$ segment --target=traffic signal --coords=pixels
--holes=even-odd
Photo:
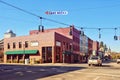
[[[101,38],[101,34],[99,32],[99,40]]]
[[[114,40],[118,40],[118,38],[115,34],[114,39]]]

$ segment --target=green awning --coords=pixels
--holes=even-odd
[[[37,54],[38,50],[21,50],[17,51],[6,51],[5,55],[6,54],[8,55],[11,54]]]

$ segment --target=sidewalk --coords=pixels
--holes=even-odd
[[[112,63],[108,63],[114,67],[119,68],[120,68],[120,64],[117,64],[117,62],[110,62]]]
[[[33,66],[67,66],[80,67],[88,67],[88,64],[86,63],[75,63],[77,64],[73,63],[48,63],[36,64],[29,64],[17,63],[0,63],[1,64],[5,65],[3,64],[8,65],[20,65]]]

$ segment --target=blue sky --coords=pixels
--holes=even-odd
[[[70,1],[66,0],[2,0],[4,1],[31,12],[43,17],[59,21],[65,23],[72,25],[71,24],[81,27],[85,27],[92,28],[90,27],[103,28],[111,28],[120,27],[120,0],[68,0]],[[9,29],[13,30],[17,35],[17,36],[28,35],[30,30],[37,29],[38,29],[38,24],[39,26],[40,22],[39,18],[36,17],[25,13],[13,8],[1,3],[0,4],[0,39],[2,39],[5,32]],[[101,32],[101,37],[100,41],[102,41],[107,44],[107,46],[111,48],[114,51],[120,52],[120,40],[116,41],[113,38],[114,34],[115,34],[113,29],[102,29]],[[95,40],[99,40],[98,37],[98,30],[94,29],[83,29],[86,35],[92,39]],[[66,25],[63,25],[55,23],[49,21],[43,20],[43,24],[45,28],[46,29],[50,28],[67,27]],[[47,11],[68,11],[68,14],[66,15],[46,15],[45,12]],[[117,36],[120,36],[120,29],[118,29],[117,32]],[[77,27],[77,29],[81,29],[79,28]]]

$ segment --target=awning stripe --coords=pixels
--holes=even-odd
[[[6,51],[5,55],[6,54],[8,55],[11,54],[37,54],[38,50],[21,50],[17,51]]]

